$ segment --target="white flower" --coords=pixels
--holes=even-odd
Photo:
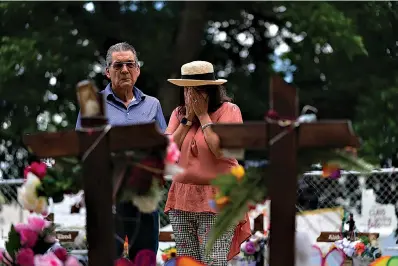
[[[80,247],[84,245],[86,240],[86,234],[85,230],[79,230],[78,234],[75,239],[74,242],[75,245]]]
[[[134,195],[132,199],[132,203],[141,211],[139,212],[147,213],[151,213],[157,210],[159,202],[162,200],[162,194],[160,190],[155,192],[151,195],[141,195],[143,196]]]
[[[181,173],[185,170],[176,164],[166,163],[165,166],[164,171],[164,175],[167,176],[173,176]]]
[[[33,210],[37,204],[37,197],[33,192],[32,194],[30,190],[29,192],[25,186],[21,186],[23,187],[18,188],[18,200],[21,205],[26,209],[31,210]]]
[[[37,188],[40,184],[41,183],[39,178],[35,175],[33,173],[29,172],[27,175],[27,177],[26,181],[24,185],[27,189],[27,190],[36,191]]]
[[[42,214],[42,213],[46,212],[48,207],[47,200],[45,197],[38,197],[37,194],[37,188],[40,184],[41,183],[39,178],[33,174],[32,173],[28,173],[26,182],[25,182],[23,186],[17,189],[18,195],[18,200],[21,205],[26,209],[34,212]]]
[[[36,213],[41,213],[39,214],[47,213],[48,208],[47,199],[44,197],[39,197],[37,203],[36,207],[32,210]]]

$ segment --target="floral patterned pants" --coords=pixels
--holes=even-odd
[[[206,243],[211,229],[215,222],[216,215],[212,213],[199,213],[176,210],[169,210],[169,216],[175,238],[177,252],[177,256],[189,256],[209,266],[227,266],[227,256],[229,252],[234,233],[235,227],[231,228],[220,237],[215,243],[214,247],[209,255],[205,254]]]

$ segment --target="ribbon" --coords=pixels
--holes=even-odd
[[[314,107],[307,105],[302,108],[301,114],[298,118],[284,117],[280,116],[274,109],[269,110],[265,116],[266,121],[271,124],[276,124],[286,129],[281,132],[275,136],[269,141],[269,145],[272,145],[281,139],[297,127],[298,127],[303,123],[314,123],[317,119],[316,114],[318,110]],[[313,111],[313,114],[307,114],[307,111]]]
[[[86,159],[90,154],[96,147],[100,142],[106,135],[110,130],[113,127],[109,124],[106,125],[106,126],[98,128],[99,129],[79,129],[79,131],[88,132],[86,133],[90,134],[94,131],[98,131],[103,130],[101,133],[88,149],[85,152],[82,157],[81,161],[84,162]]]

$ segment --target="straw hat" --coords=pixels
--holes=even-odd
[[[193,86],[214,85],[218,85],[228,82],[224,79],[215,79],[214,70],[213,66],[211,63],[204,61],[194,61],[189,63],[185,64],[181,67],[181,79],[168,79],[169,82],[178,86],[187,86],[185,87]]]

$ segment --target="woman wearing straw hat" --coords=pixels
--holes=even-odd
[[[209,181],[219,174],[229,172],[232,167],[238,164],[237,160],[223,157],[219,147],[219,139],[209,126],[214,123],[242,123],[242,117],[239,107],[231,102],[231,99],[226,96],[225,90],[221,85],[228,81],[221,79],[215,79],[214,70],[212,63],[202,61],[194,61],[181,66],[181,79],[169,79],[168,81],[182,88],[180,104],[171,115],[166,134],[172,134],[174,139],[181,151],[179,165],[186,171],[175,176],[170,188],[164,212],[168,213],[173,228],[178,256],[189,256],[207,265],[227,265],[227,261],[239,253],[241,243],[251,236],[249,220],[247,214],[244,220],[235,227],[227,231],[221,238],[217,240],[210,255],[205,255],[205,248],[208,235],[216,219],[216,213],[209,205],[209,200],[213,198],[217,189],[209,184]]]

